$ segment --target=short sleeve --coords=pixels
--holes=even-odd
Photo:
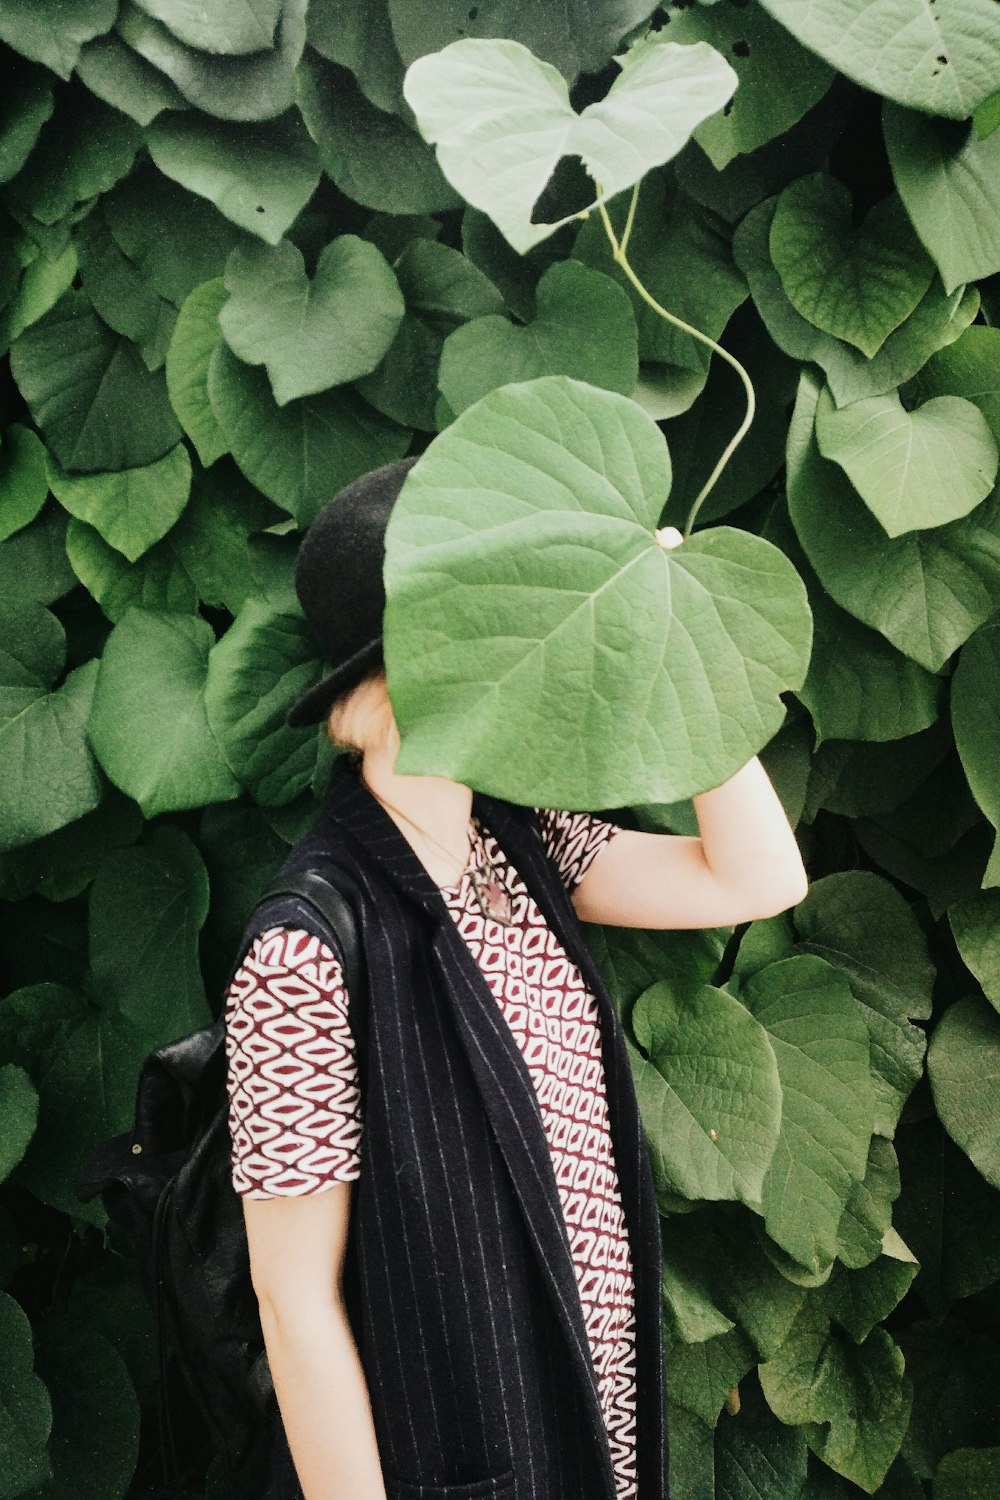
[[[254,1199],[308,1194],[360,1176],[361,1105],[353,1036],[348,1019],[348,998],[338,958],[326,944],[302,929],[277,927],[260,934],[250,946],[225,996],[225,1037],[233,1186],[239,1195]]]
[[[570,812],[537,808],[536,810],[546,851],[557,867],[567,889],[572,892],[584,877],[596,857],[620,830],[618,826],[587,812]]]

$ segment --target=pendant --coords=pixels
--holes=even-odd
[[[469,873],[483,915],[505,926],[511,926],[513,918],[513,908],[511,896],[494,871],[486,872],[478,870]]]

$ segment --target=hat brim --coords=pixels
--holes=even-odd
[[[295,702],[286,714],[286,724],[292,728],[319,722],[325,718],[336,699],[356,685],[371,671],[382,664],[383,640],[379,637],[368,643],[333,672],[319,681]]]

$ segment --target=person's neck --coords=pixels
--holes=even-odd
[[[394,821],[438,886],[456,885],[469,855],[468,829],[472,804],[472,790],[465,785],[447,778],[431,775],[400,775],[393,770],[399,744],[395,740],[378,750],[365,751],[360,773],[364,783]]]

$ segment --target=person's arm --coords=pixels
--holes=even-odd
[[[613,925],[653,928],[697,928],[723,926],[774,915],[800,902],[808,892],[808,880],[794,834],[779,799],[759,759],[755,756],[722,785],[692,798],[701,836],[646,833],[630,830],[620,830],[595,859],[572,894],[575,908],[582,920]]]
[[[263,1333],[282,1422],[305,1500],[385,1500],[385,1490],[366,1379],[342,1299],[342,1276],[353,1183],[341,1181],[318,1193],[267,1200],[243,1199],[253,1285],[258,1298]]]

